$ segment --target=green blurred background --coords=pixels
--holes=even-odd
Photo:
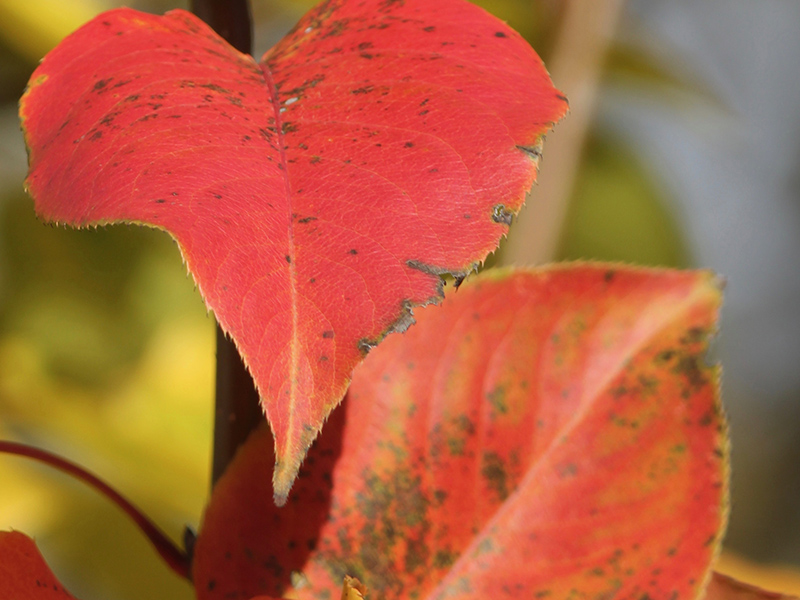
[[[800,299],[799,114],[800,4],[791,0],[683,2],[668,0],[485,0],[479,3],[526,36],[550,66],[556,84],[570,96],[572,113],[546,142],[541,181],[519,222],[520,231],[490,262],[532,263],[555,259],[597,258],[651,265],[712,267],[729,279],[722,335],[714,352],[725,364],[724,395],[733,434],[733,514],[726,546],[754,560],[800,566]],[[128,225],[78,231],[40,224],[22,188],[27,163],[15,106],[36,63],[59,39],[100,11],[120,5],[109,0],[0,0],[0,436],[51,449],[87,467],[123,492],[178,540],[185,525],[197,526],[209,485],[215,329],[170,237],[160,232]],[[0,526],[33,534],[47,558],[74,594],[85,599],[191,598],[191,589],[166,569],[138,533],[113,506],[79,484],[30,462],[0,455]],[[256,0],[254,10],[257,57],[279,38],[312,3]],[[535,248],[526,242],[529,224],[557,233],[549,246]],[[153,13],[187,5],[180,1],[141,0],[127,4]]]

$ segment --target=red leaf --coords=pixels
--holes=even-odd
[[[264,430],[249,440],[216,487],[197,542],[193,576],[201,600],[266,591],[278,595],[300,581],[294,592],[302,599],[336,594],[343,575],[357,576],[378,598],[617,597],[695,599],[703,588],[726,518],[727,442],[717,395],[717,370],[703,363],[709,335],[714,331],[720,295],[712,274],[573,264],[526,272],[487,273],[448,298],[441,309],[423,311],[415,328],[382,344],[356,371],[344,409],[337,412],[311,452],[286,509],[267,507],[271,487],[256,476],[270,439]]]
[[[566,100],[554,89],[539,58],[518,34],[484,11],[461,0],[339,1],[318,5],[259,63],[233,49],[194,16],[179,10],[160,17],[123,9],[104,13],[65,40],[34,73],[20,107],[30,153],[29,190],[45,220],[80,225],[127,221],[163,228],[174,236],[205,300],[234,341],[253,374],[277,442],[276,489],[278,500],[286,495],[305,452],[332,408],[342,399],[355,364],[389,332],[407,328],[413,306],[438,301],[443,273],[465,274],[494,249],[534,179],[542,134],[565,113]]]
[[[0,597],[5,599],[22,600],[58,600],[73,599],[52,573],[32,539],[19,532],[13,531],[1,531],[0,536]]]
[[[770,592],[763,590],[751,585],[740,582],[728,576],[715,572],[703,597],[703,600],[797,600],[796,597],[774,592]]]

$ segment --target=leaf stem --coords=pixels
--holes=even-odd
[[[29,458],[43,463],[84,482],[114,503],[129,516],[153,545],[157,552],[172,570],[178,575],[186,579],[190,579],[190,560],[186,553],[182,550],[156,525],[136,507],[110,486],[96,476],[77,464],[44,450],[15,442],[0,440],[0,452]]]
[[[216,484],[240,446],[263,419],[257,389],[234,344],[217,325],[216,381],[213,454],[212,463],[212,486]],[[191,10],[241,53],[252,53],[252,19],[248,0],[191,0]]]
[[[238,448],[264,419],[255,385],[234,344],[217,325],[216,386],[212,472],[212,487],[217,482],[234,456]]]

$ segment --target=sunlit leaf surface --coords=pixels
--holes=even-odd
[[[720,299],[719,284],[711,273],[637,269],[611,265],[575,264],[521,272],[487,272],[448,297],[440,309],[424,309],[415,328],[387,340],[357,369],[345,405],[335,413],[311,451],[285,509],[271,506],[272,487],[260,474],[271,459],[270,433],[264,428],[252,437],[217,486],[206,514],[195,552],[194,581],[201,599],[290,593],[299,598],[330,598],[338,595],[343,575],[357,576],[379,598],[508,598],[633,597],[695,599],[702,590],[726,520],[727,445],[717,389],[718,370],[704,362],[709,338],[714,332]]]

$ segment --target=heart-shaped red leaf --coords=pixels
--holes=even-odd
[[[68,600],[73,598],[53,574],[32,539],[19,532],[13,531],[1,531],[0,536],[0,597],[5,599],[22,600]]]
[[[193,15],[179,10],[160,17],[123,9],[104,13],[65,40],[35,71],[20,107],[30,155],[29,189],[43,219],[76,225],[133,221],[165,229],[174,236],[206,302],[234,340],[257,385],[276,439],[276,498],[285,497],[305,452],[332,408],[342,399],[355,364],[388,332],[405,329],[412,321],[411,307],[439,299],[442,273],[465,274],[494,249],[533,181],[543,133],[566,112],[566,100],[554,89],[539,58],[520,36],[492,16],[462,0],[342,0],[322,2],[258,63],[233,49]]]
[[[378,598],[586,598],[617,597],[695,599],[702,591],[726,520],[727,444],[717,391],[717,369],[703,362],[709,336],[713,333],[721,295],[711,273],[637,269],[608,265],[570,265],[523,272],[487,273],[449,297],[440,309],[421,311],[418,324],[403,336],[387,339],[355,372],[348,398],[311,450],[286,508],[267,507],[271,486],[256,476],[270,445],[267,431],[257,432],[243,448],[216,487],[197,542],[193,576],[201,600],[291,591],[299,598],[333,598],[344,575],[358,576]]]

